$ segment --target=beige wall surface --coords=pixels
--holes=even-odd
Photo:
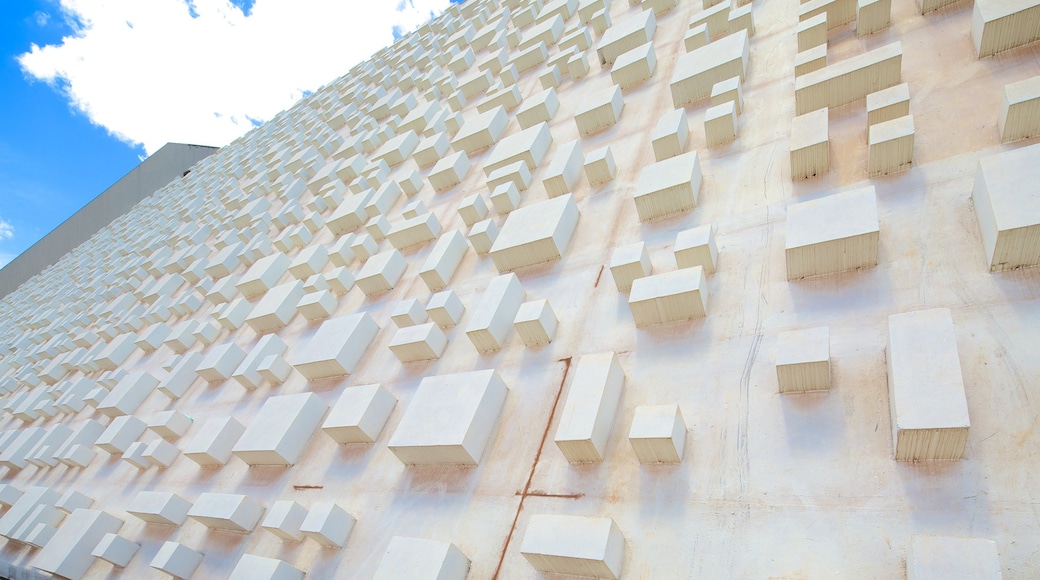
[[[982,538],[994,541],[1005,578],[1040,576],[1036,421],[1040,378],[1040,274],[1036,267],[990,273],[971,198],[979,158],[1034,144],[1036,139],[1001,145],[997,122],[1004,85],[1040,74],[1035,43],[979,60],[972,46],[970,1],[921,16],[912,0],[893,1],[890,27],[861,39],[852,23],[829,30],[826,56],[831,64],[900,40],[915,129],[911,169],[868,180],[868,133],[864,99],[829,110],[830,171],[813,179],[792,181],[788,139],[795,108],[796,1],[754,1],[749,63],[734,142],[709,149],[703,126],[708,99],[686,105],[691,135],[684,151],[697,152],[703,177],[695,209],[640,223],[633,198],[640,172],[655,161],[650,137],[659,118],[674,108],[669,84],[690,22],[704,7],[684,0],[657,17],[653,41],[657,63],[650,80],[623,90],[624,109],[614,127],[582,138],[574,119],[589,97],[612,87],[610,68],[599,64],[593,27],[589,76],[558,85],[560,108],[549,124],[553,142],[521,198],[521,209],[548,199],[542,182],[557,150],[577,138],[585,155],[608,145],[618,166],[615,180],[593,187],[584,173],[572,191],[581,216],[561,259],[516,270],[527,301],[547,299],[560,322],[551,344],[528,348],[513,329],[498,352],[480,354],[464,333],[485,290],[498,272],[490,257],[469,249],[448,284],[467,308],[459,325],[444,330],[448,346],[435,361],[401,364],[389,348],[397,328],[389,317],[401,300],[427,302],[432,294],[418,274],[434,242],[403,248],[407,269],[391,291],[369,298],[357,286],[336,298],[333,319],[364,311],[381,327],[350,376],[310,381],[295,370],[284,383],[247,391],[235,380],[208,384],[199,378],[180,400],[152,393],[133,414],[145,421],[161,411],[176,409],[195,419],[186,436],[172,443],[182,450],[207,418],[232,416],[247,427],[270,396],[312,392],[331,407],[345,389],[378,382],[399,400],[374,445],[341,445],[317,430],[293,467],[251,467],[235,456],[224,467],[202,468],[182,455],[170,467],[141,470],[102,451],[86,468],[27,466],[0,473],[1,483],[79,491],[96,499],[94,506],[126,521],[118,534],[142,546],[124,570],[98,559],[85,577],[161,577],[147,565],[167,539],[204,553],[196,578],[226,577],[244,553],[279,558],[316,578],[370,578],[394,535],[452,542],[471,560],[469,578],[542,578],[519,551],[532,514],[611,517],[625,538],[622,578],[889,578],[905,576],[912,534]],[[139,319],[151,306],[132,295],[155,278],[140,267],[164,248],[205,248],[196,259],[211,264],[243,201],[267,196],[271,218],[292,207],[292,155],[391,125],[364,121],[379,82],[404,87],[420,104],[436,96],[401,79],[437,75],[420,45],[470,23],[501,18],[498,2],[471,0],[212,156],[2,301],[5,385],[19,393],[52,388],[30,384],[57,359],[73,369],[55,384],[106,378],[69,339],[114,326],[140,335],[151,326]],[[970,421],[966,451],[960,461],[908,463],[894,460],[886,349],[889,315],[935,308],[950,308]],[[510,391],[477,466],[405,466],[387,446],[426,376],[494,368]],[[179,526],[148,525],[125,512],[132,498],[142,490],[172,491],[193,502],[204,492],[246,494],[268,509],[278,500],[337,503],[358,520],[343,548],[324,548],[311,540],[287,544],[259,527],[249,534],[214,531],[191,519]],[[790,205],[870,185],[875,187],[880,230],[876,267],[789,281],[785,264],[785,225]],[[677,232],[714,223],[718,270],[706,276],[706,317],[637,328],[627,298],[614,284],[609,267],[614,248],[643,241],[656,274],[676,271],[673,249]],[[602,463],[571,465],[553,441],[581,356],[614,351],[626,376]],[[785,331],[829,327],[831,390],[805,394],[780,394],[775,367],[778,336]],[[405,204],[419,198],[442,225],[442,235],[469,230],[456,210],[467,195],[489,195],[483,166],[493,153],[475,153],[461,184],[438,193],[411,158],[378,179],[376,185],[405,180],[417,169],[424,187],[383,214],[391,225],[400,222]],[[681,464],[641,465],[627,439],[636,406],[677,403],[688,427]],[[9,411],[0,420],[3,430],[109,420],[90,406],[79,412],[22,422]],[[151,353],[136,349],[118,368],[166,377],[163,365],[180,357],[166,345]],[[292,362],[321,325],[298,314],[278,333]],[[190,348],[205,355],[228,341],[249,352],[262,337],[247,325]],[[27,570],[41,551],[10,539],[0,546],[0,559]],[[203,300],[182,316],[171,312],[162,322],[212,321],[218,308]],[[525,99],[540,92],[544,63],[521,74],[516,84]],[[202,293],[208,274],[167,294],[174,305]],[[608,12],[615,27],[643,10],[623,0],[613,0]],[[330,247],[340,237],[324,226],[305,245]],[[274,224],[263,220],[247,241],[282,235]],[[480,93],[458,110],[468,120],[487,97]],[[310,206],[314,192],[300,195],[304,215],[334,212]],[[512,110],[502,138],[522,130]],[[440,97],[446,111],[455,91],[444,81]],[[537,2],[513,0],[512,17]],[[212,227],[196,239],[182,224]],[[490,54],[482,47],[462,79]],[[492,209],[489,216],[500,228],[509,219]],[[567,32],[581,26],[577,14],[566,19]]]

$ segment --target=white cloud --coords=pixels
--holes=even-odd
[[[24,71],[59,88],[94,122],[130,144],[142,144],[149,155],[168,141],[222,146],[253,127],[249,119],[266,120],[300,100],[305,90],[313,90],[346,73],[352,66],[393,42],[393,29],[411,31],[448,7],[449,0],[257,0],[248,17],[226,0],[59,0],[63,19],[76,27],[76,33],[56,45],[36,46],[18,58]]]
[[[12,224],[1,218],[0,219],[0,240],[4,240],[11,239],[14,235],[14,228]]]

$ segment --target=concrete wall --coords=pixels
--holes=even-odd
[[[0,270],[0,297],[6,296],[31,277],[37,274],[129,210],[140,201],[181,175],[199,161],[216,152],[219,148],[197,145],[169,143],[161,148],[32,246],[9,263]]]

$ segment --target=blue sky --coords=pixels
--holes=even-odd
[[[313,90],[346,72],[349,68],[444,9],[450,0],[371,0],[363,5],[365,19],[357,18],[358,2],[337,0],[7,0],[0,3],[0,235],[0,265],[21,253],[168,141],[221,146],[297,101],[306,90]],[[327,18],[303,20],[317,11]]]

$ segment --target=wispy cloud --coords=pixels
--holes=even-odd
[[[143,145],[149,155],[168,141],[223,145],[254,127],[253,120],[265,120],[299,100],[305,92],[328,83],[394,40],[394,32],[411,31],[449,6],[449,0],[410,0],[397,4],[383,1],[363,2],[336,0],[257,0],[253,3],[225,0],[60,0],[60,17],[75,30],[59,44],[33,47],[18,58],[23,70],[33,78],[45,81],[66,95],[76,109],[126,143]]]
[[[0,240],[6,240],[10,239],[14,237],[14,228],[12,224],[0,217]]]

